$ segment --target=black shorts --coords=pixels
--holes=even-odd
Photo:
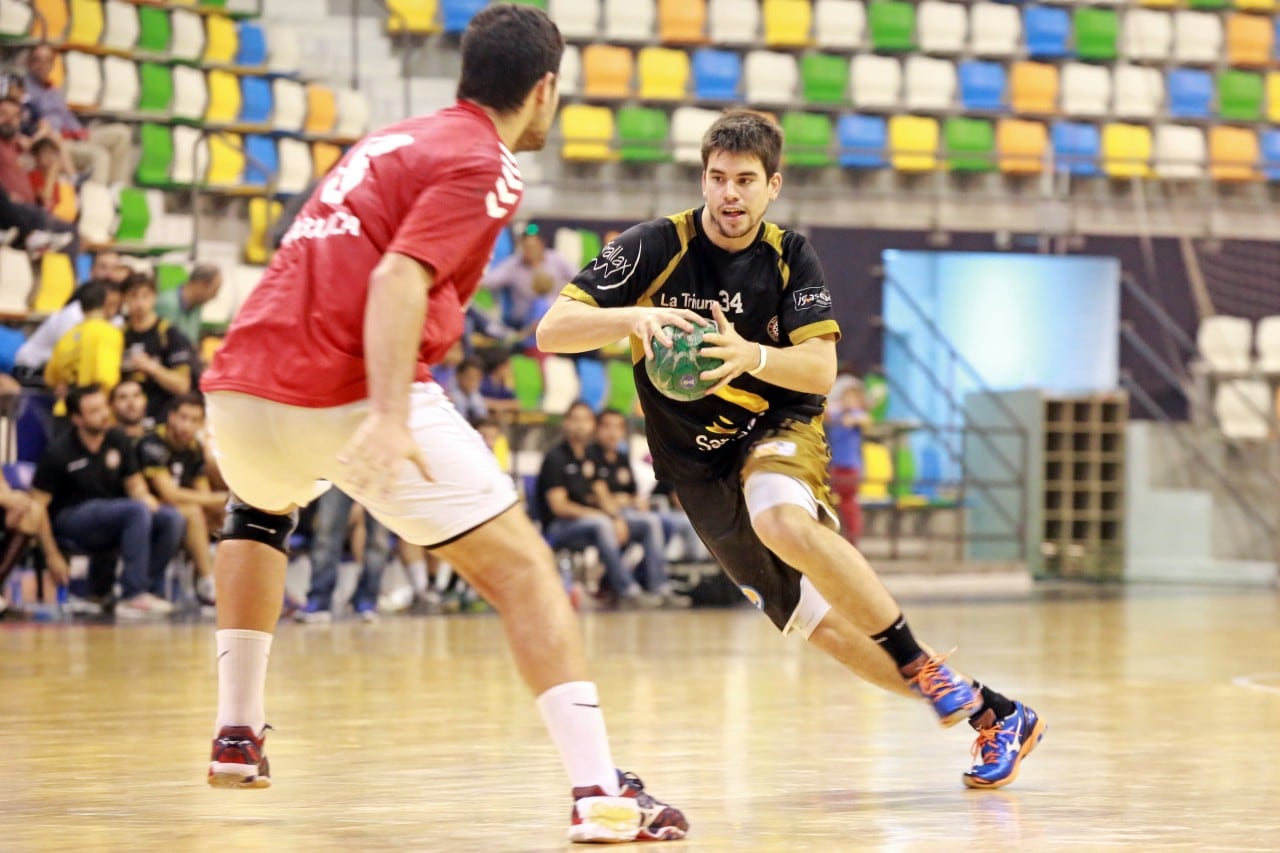
[[[829,455],[820,420],[813,423],[791,422],[765,431],[748,444],[733,472],[720,480],[676,481],[672,485],[695,531],[731,580],[741,588],[747,599],[769,617],[779,630],[785,630],[800,602],[802,573],[777,558],[758,538],[751,523],[744,492],[745,477],[756,472],[774,472],[793,477],[806,484],[830,519],[836,518],[831,506],[826,469]]]

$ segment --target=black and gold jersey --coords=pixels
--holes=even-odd
[[[198,441],[193,439],[187,446],[175,448],[169,439],[166,425],[161,424],[139,440],[136,449],[139,466],[148,479],[159,470],[168,471],[179,488],[196,488],[200,481],[206,478],[204,453]]]
[[[742,338],[773,347],[785,347],[824,335],[840,335],[821,265],[813,249],[802,235],[765,222],[750,247],[732,254],[714,245],[702,230],[702,207],[634,226],[605,247],[561,292],[567,297],[604,308],[634,305],[685,308],[710,318],[712,304],[718,302]],[[744,374],[716,394],[693,402],[674,402],[655,391],[644,370],[642,343],[631,341],[636,381],[657,477],[674,481],[727,476],[733,471],[751,435],[788,420],[809,421],[821,415],[825,398],[780,387]]]

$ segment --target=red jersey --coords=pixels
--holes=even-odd
[[[490,118],[472,103],[461,102],[434,114],[397,123],[368,136],[349,151],[304,205],[263,277],[239,311],[201,384],[205,391],[236,391],[291,405],[320,408],[345,405],[368,397],[363,341],[365,307],[371,273],[387,251],[415,258],[434,273],[419,351],[416,381],[430,380],[428,365],[438,363],[463,333],[465,308],[476,290],[499,233],[511,221],[520,200],[522,184],[514,156],[502,143]]]

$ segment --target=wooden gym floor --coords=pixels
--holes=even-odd
[[[752,610],[590,615],[584,623],[620,766],[637,771],[656,794],[686,809],[693,832],[675,851],[1259,850],[1280,848],[1280,602],[1276,593],[1158,589],[1107,595],[1086,591],[991,603],[915,603],[906,608],[919,635],[941,648],[959,644],[958,665],[1033,705],[1048,720],[1048,735],[1013,787],[980,793],[961,787],[971,732],[936,728],[926,709],[870,689],[797,640],[783,640]],[[512,671],[493,616],[457,616],[282,628],[273,653],[268,709],[275,731],[268,742],[276,786],[266,791],[214,791],[203,783],[215,696],[211,625],[13,626],[0,631],[0,851],[105,850],[365,851],[524,851],[565,849],[567,785],[531,702]]]

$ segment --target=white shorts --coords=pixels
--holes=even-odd
[[[322,481],[329,481],[355,499],[401,538],[416,545],[434,546],[445,544],[491,520],[519,502],[511,477],[503,473],[481,437],[456,410],[441,387],[434,383],[420,383],[412,388],[409,426],[426,459],[432,479],[427,482],[415,466],[405,460],[387,498],[367,496],[345,482],[335,457],[370,411],[368,400],[339,407],[318,409],[293,406],[234,392],[218,391],[207,394],[208,423],[214,438],[217,463],[230,489],[241,500],[266,512],[285,512],[308,504],[328,487]]]

